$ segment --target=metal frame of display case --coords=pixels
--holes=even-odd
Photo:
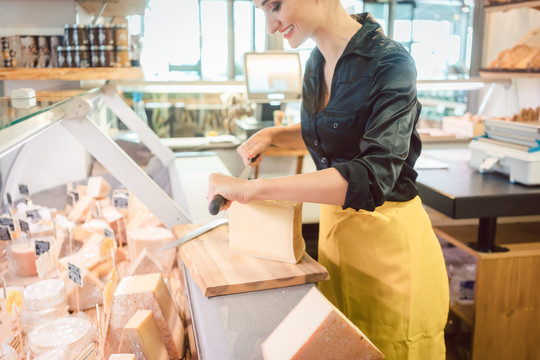
[[[183,209],[187,209],[187,205],[178,174],[174,162],[174,153],[160,143],[156,134],[150,130],[135,113],[116,93],[116,89],[110,85],[100,88],[69,99],[13,122],[7,127],[0,131],[0,157],[23,145],[39,134],[54,126],[61,126],[65,129],[100,163],[121,183],[127,188],[153,213],[159,218],[166,227],[171,228],[175,225],[193,223],[189,216]],[[138,134],[142,142],[156,157],[167,170],[170,178],[172,198],[145,172],[90,118],[95,106],[92,101],[100,100],[132,131]],[[1,194],[4,200],[5,187]]]

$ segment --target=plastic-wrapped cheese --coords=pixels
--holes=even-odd
[[[245,204],[234,202],[229,210],[229,238],[231,251],[252,256],[291,263],[297,263],[305,253],[305,244],[302,234],[302,203],[296,202],[274,201],[258,201]]]
[[[96,341],[97,332],[90,320],[85,317],[73,316],[68,316],[51,321],[35,328],[28,336],[28,348],[31,356],[36,357],[45,353],[57,347],[64,346],[68,355],[68,359],[74,359],[87,347],[92,343]]]
[[[162,251],[158,250],[163,246],[175,240],[174,236],[171,231],[163,227],[147,227],[127,231],[127,239],[130,258],[132,260],[136,259],[140,252],[145,248],[159,259],[162,263],[165,269],[171,269],[175,260],[176,248]]]
[[[35,243],[24,236],[22,236],[16,241],[12,241],[8,251],[8,268],[11,274],[22,277],[38,276],[35,262],[37,258],[35,251]]]
[[[123,353],[125,354],[111,354],[109,358],[109,360],[136,360],[136,358],[134,354],[127,354]]]
[[[50,350],[35,358],[33,359],[36,360],[70,360],[68,357],[66,347],[62,346]]]
[[[122,353],[134,353],[139,359],[152,360],[167,360],[169,357],[155,321],[152,311],[148,310],[138,310],[130,319],[122,331],[122,337],[118,352]]]
[[[312,360],[343,359],[371,360],[382,359],[384,356],[368,338],[348,319],[334,305],[330,303],[318,289],[314,287],[298,303],[262,344],[263,355],[265,360],[308,359]]]
[[[21,313],[21,324],[23,332],[26,334],[30,333],[33,329],[47,322],[60,318],[64,317],[68,315],[68,308],[65,302],[63,303],[51,308],[38,311],[25,311]]]
[[[127,323],[136,312],[141,309],[151,310],[163,342],[167,350],[170,359],[180,359],[184,353],[184,328],[177,309],[173,301],[171,294],[160,273],[150,274],[124,277],[120,282],[114,294],[109,324],[107,329],[104,352],[105,359],[111,354],[117,352],[121,341],[121,333]]]
[[[66,304],[66,294],[64,281],[60,279],[46,279],[27,286],[24,290],[23,294],[25,309],[31,311],[41,311],[57,307],[57,306]]]
[[[110,185],[103,177],[99,176],[93,176],[88,179],[87,190],[87,195],[96,198],[102,198],[106,197],[109,193],[111,189]]]

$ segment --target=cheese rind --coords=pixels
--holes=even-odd
[[[168,356],[167,351],[163,342],[151,310],[138,310],[130,319],[124,328],[122,333],[122,337],[118,352],[123,353],[134,353],[136,360],[167,360]]]
[[[262,344],[264,360],[309,359],[313,360],[340,359],[375,360],[385,357],[364,334],[333,305],[329,302],[319,290],[314,287],[298,303]]]
[[[151,310],[170,359],[180,359],[184,353],[184,327],[170,293],[160,273],[124,277],[120,282],[114,294],[109,324],[107,330],[104,351],[105,359],[111,354],[117,352],[120,344],[122,330],[133,315],[140,309]]]
[[[274,201],[258,201],[245,204],[233,202],[229,210],[229,242],[231,251],[267,259],[292,263],[297,263],[302,257],[305,251],[305,244],[302,234],[302,203],[296,202]]]

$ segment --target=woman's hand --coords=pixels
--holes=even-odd
[[[250,162],[252,167],[256,166],[262,161],[262,156],[260,156],[255,160],[251,164],[250,159],[254,158],[258,155],[263,154],[271,145],[274,134],[272,128],[264,128],[253,135],[236,149],[246,167]]]
[[[209,205],[213,198],[218,194],[222,196],[226,199],[226,203],[221,209],[221,211],[228,209],[233,201],[237,201],[241,203],[246,203],[250,201],[249,196],[249,191],[252,182],[234,177],[224,175],[220,173],[211,173],[209,179],[209,184],[207,201]]]

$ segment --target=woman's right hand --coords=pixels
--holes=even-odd
[[[249,160],[259,155],[263,154],[271,145],[274,134],[273,127],[264,128],[253,135],[236,149],[243,161],[245,166],[252,164],[253,167],[257,165],[262,161],[262,156],[260,156],[252,163]]]

